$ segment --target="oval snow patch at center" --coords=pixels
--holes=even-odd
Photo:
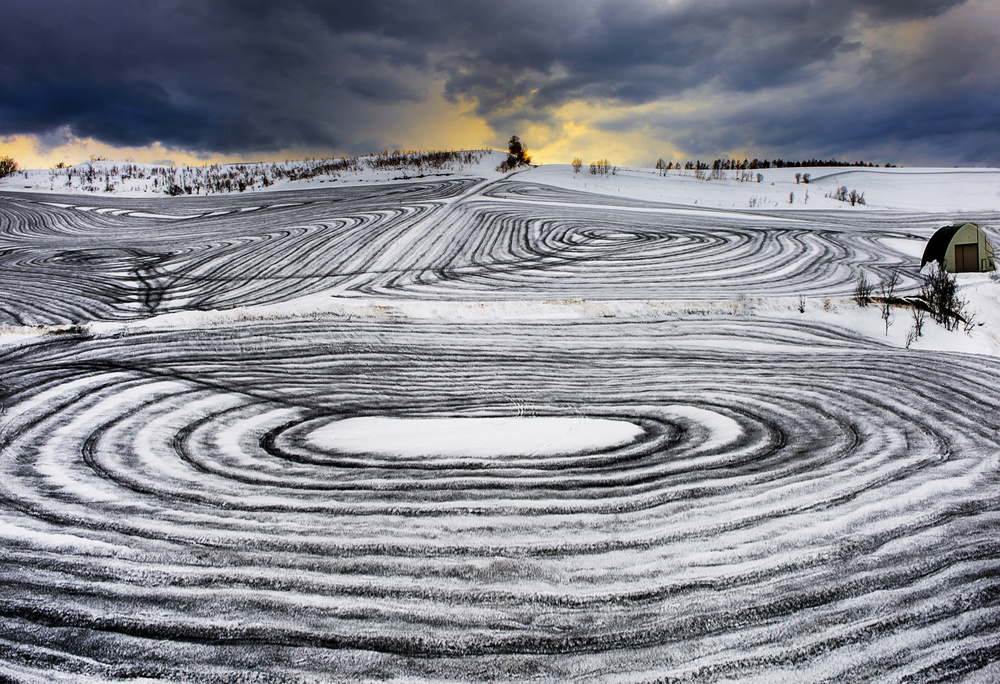
[[[333,422],[313,431],[308,439],[317,448],[342,452],[367,453],[405,457],[434,456],[465,456],[480,457],[540,455],[547,456],[600,450],[630,443],[643,434],[642,428],[631,422],[620,420],[576,417],[434,418],[358,417]]]

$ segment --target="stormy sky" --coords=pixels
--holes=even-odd
[[[512,132],[521,135],[539,162],[566,163],[574,156],[607,156],[618,164],[651,165],[657,160],[740,156],[795,159],[815,157],[916,165],[1000,165],[1000,4],[994,0],[513,0],[374,0],[370,2],[227,0],[89,0],[0,0],[6,31],[0,46],[0,147],[45,164],[90,151],[143,161],[278,158],[366,153],[386,149],[502,147]]]

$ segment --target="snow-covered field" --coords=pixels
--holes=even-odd
[[[1000,283],[986,275],[958,276],[973,324],[949,332],[929,320],[907,347],[911,311],[895,306],[887,332],[877,306],[859,308],[850,297],[857,277],[901,272],[901,294],[917,293],[922,245],[936,228],[959,221],[978,222],[1000,247],[1000,172],[992,170],[813,169],[809,186],[795,184],[795,170],[764,170],[761,183],[634,169],[603,178],[553,165],[500,176],[495,154],[413,181],[370,170],[280,183],[246,193],[167,197],[128,191],[58,194],[17,176],[0,181],[0,671],[12,681],[286,681],[403,680],[995,681],[1000,670]],[[843,185],[866,192],[867,205],[854,207],[824,195]]]

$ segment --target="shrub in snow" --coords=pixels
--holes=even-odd
[[[527,154],[527,149],[521,142],[517,135],[513,135],[510,139],[508,145],[508,157],[497,167],[497,171],[506,172],[512,171],[522,166],[527,166],[531,164],[531,159]]]
[[[970,334],[973,328],[978,325],[982,325],[982,323],[976,320],[976,316],[974,312],[969,312],[964,314],[965,317],[963,330],[966,334]]]
[[[0,178],[2,178],[12,174],[19,170],[19,165],[14,159],[6,155],[0,158]]]
[[[861,273],[858,277],[855,286],[853,296],[854,301],[861,307],[866,307],[871,301],[871,296],[874,289],[874,283],[870,281],[865,273]]]
[[[912,319],[913,323],[911,328],[907,335],[905,346],[908,349],[914,341],[921,337],[926,314],[926,312],[921,309],[915,308],[911,310]]]
[[[964,321],[964,310],[965,302],[958,296],[956,279],[941,268],[936,261],[929,262],[923,272],[921,290],[921,297],[927,306],[933,320],[941,324],[949,331],[957,328],[959,323]]]
[[[594,175],[606,175],[612,171],[612,167],[609,161],[606,158],[590,163],[590,172]]]
[[[853,189],[849,191],[846,186],[841,186],[832,194],[829,193],[825,196],[844,202],[850,202],[852,206],[859,205],[867,205],[864,196],[864,192],[858,193],[858,191]]]

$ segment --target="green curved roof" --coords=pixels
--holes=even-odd
[[[943,265],[946,250],[955,234],[963,227],[970,223],[964,223],[943,227],[936,231],[929,240],[925,248],[921,262],[921,268],[931,261],[937,261]]]

